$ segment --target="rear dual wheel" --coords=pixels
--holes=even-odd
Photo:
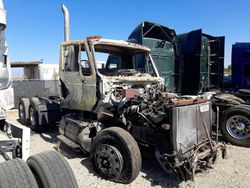
[[[222,118],[222,122],[220,127],[222,135],[226,140],[227,141],[233,144],[240,146],[250,147],[250,107],[246,105],[240,105],[230,108],[223,113]]]
[[[35,97],[34,97],[30,100],[27,98],[22,98],[20,99],[18,113],[19,111],[19,119],[23,125],[30,126],[30,128],[34,131],[39,131],[43,130],[43,126],[41,125],[39,125],[39,119],[37,107],[40,103],[39,99]]]
[[[29,110],[30,102],[28,98],[21,98],[19,102],[18,115],[19,113],[19,119],[23,125],[28,125],[29,121]]]
[[[40,125],[39,124],[38,113],[34,105],[30,105],[29,110],[29,116],[30,128],[34,131],[40,131],[44,128]]]

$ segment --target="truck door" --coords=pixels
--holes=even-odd
[[[60,79],[62,95],[63,101],[62,99],[61,107],[67,109],[77,110],[84,111],[92,111],[93,108],[96,102],[96,77],[95,70],[93,66],[90,62],[89,50],[87,45],[85,42],[81,42],[81,43],[66,45],[61,48],[61,52],[62,54],[61,58],[60,75]]]

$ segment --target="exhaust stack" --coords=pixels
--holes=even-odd
[[[62,8],[62,9],[64,16],[64,41],[69,41],[70,39],[69,40],[70,34],[70,28],[69,17],[69,13],[67,8],[63,3]]]

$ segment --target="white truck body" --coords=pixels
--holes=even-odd
[[[12,121],[6,120],[6,111],[14,107],[14,93],[12,85],[12,81],[11,70],[10,62],[8,58],[8,49],[7,42],[5,38],[6,20],[6,12],[3,5],[3,1],[0,0],[0,120],[3,126],[0,131],[0,145],[1,151],[7,152],[9,147],[13,152],[15,149],[15,143],[21,145],[21,155],[24,160],[28,159],[30,147],[30,129],[19,124],[16,120]],[[3,158],[2,159],[0,155],[0,163]],[[6,136],[2,135],[6,134]]]
[[[8,58],[8,50],[7,43],[5,39],[6,18],[6,12],[4,8],[2,0],[0,2],[0,120],[4,120],[6,116],[6,110],[10,110],[9,109],[14,107],[14,94],[12,86],[11,69],[10,64]]]

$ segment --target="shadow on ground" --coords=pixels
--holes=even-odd
[[[150,182],[150,186],[152,187],[156,186],[161,187],[179,187],[179,183],[182,182],[174,175],[170,175],[163,171],[159,164],[154,156],[154,154],[144,149],[141,149],[142,159],[142,164],[141,173],[138,175]],[[90,173],[99,178],[101,178],[99,174],[97,173],[95,168],[90,157],[86,157],[88,158],[84,158],[81,162],[81,164],[87,168],[89,172]]]
[[[44,131],[39,133],[39,132],[37,133],[33,131],[31,131],[32,136],[34,134],[39,134],[40,137],[45,141],[50,143],[54,143],[58,142],[57,135],[59,135],[58,128],[59,127],[52,127],[48,129],[47,129]]]
[[[140,147],[142,158],[142,164],[141,173],[138,175],[145,179],[149,181],[151,186],[154,187],[154,186],[161,187],[179,187],[180,181],[175,174],[168,174],[164,171],[158,163],[156,158],[155,157],[153,152],[142,147],[141,149]],[[102,179],[96,170],[89,155],[80,150],[74,150],[66,145],[58,141],[57,137],[58,133],[59,135],[58,128],[53,128],[55,129],[50,129],[50,130],[43,133],[39,133],[39,135],[44,141],[56,144],[57,145],[53,148],[60,152],[63,156],[69,159],[79,158],[83,160],[81,160],[81,165],[83,165],[89,172],[90,173],[99,178]]]
[[[141,148],[142,162],[142,167],[141,172],[143,172],[142,178],[146,179],[146,180],[150,181],[152,187],[156,186],[165,187],[179,187],[179,183],[181,182],[176,175],[177,174],[169,174],[164,171],[161,167],[154,155],[154,154],[150,149],[150,151],[144,148]]]

